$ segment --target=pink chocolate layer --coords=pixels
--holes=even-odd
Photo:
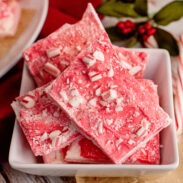
[[[151,92],[146,88],[146,84],[135,79],[127,70],[120,66],[120,62],[117,57],[105,33],[98,41],[91,45],[87,50],[80,53],[72,65],[67,69],[45,90],[58,104],[68,115],[73,121],[83,135],[90,139],[109,157],[117,164],[122,163],[143,145],[171,123],[171,120],[159,105]]]
[[[143,78],[144,76],[145,71],[147,63],[147,54],[144,52],[140,52],[132,50],[129,50],[122,47],[118,47],[113,45],[113,49],[114,49],[118,58],[119,61],[120,59],[120,65],[129,71],[130,74],[135,76],[137,78]]]
[[[40,86],[47,83],[52,80],[62,72],[74,59],[78,54],[82,50],[86,48],[102,34],[105,32],[105,31],[92,5],[89,2],[87,9],[83,15],[82,20],[77,23],[72,25],[66,24],[56,31],[44,39],[41,40],[32,45],[29,49],[26,50],[24,54],[24,58],[28,65],[30,71],[36,81],[37,85]]]
[[[45,84],[54,79],[72,63],[75,58],[81,51],[85,49],[91,44],[98,39],[99,39],[102,34],[106,34],[104,29],[94,9],[90,3],[89,3],[87,8],[81,20],[77,23],[72,25],[66,24],[56,31],[47,37],[35,43],[29,48],[24,52],[24,58],[28,65],[29,69],[35,80],[38,86]],[[147,54],[143,52],[130,51],[126,49],[114,46],[114,48],[122,65],[127,69],[135,76],[139,78],[143,77],[147,61]]]
[[[32,91],[24,95],[17,98],[12,104],[12,106],[15,112],[20,125],[21,126],[35,156],[47,154],[58,149],[63,148],[68,145],[72,142],[80,135],[71,124],[71,123],[67,116],[60,109],[47,95],[44,91],[45,85]]]

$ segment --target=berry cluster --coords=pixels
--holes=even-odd
[[[119,23],[115,26],[117,26],[117,29],[118,33],[127,34],[134,32],[136,28],[135,27],[135,23],[129,20],[125,20],[127,21],[122,22],[124,21],[117,22]]]
[[[145,24],[138,28],[138,32],[144,41],[146,41],[150,36],[155,34],[156,30],[154,27],[153,27],[148,23]]]
[[[134,32],[137,28],[137,32],[138,34],[140,39],[144,41],[145,41],[151,36],[155,34],[156,30],[156,28],[152,27],[148,22],[140,26],[140,27],[138,26],[133,22],[129,20],[125,20],[127,21],[122,21],[118,22],[116,26],[117,28],[118,33],[125,35],[127,34],[134,33]]]

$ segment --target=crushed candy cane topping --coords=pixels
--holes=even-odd
[[[104,54],[100,51],[95,51],[93,55],[95,58],[96,59],[100,61],[104,61]]]
[[[48,139],[48,135],[46,131],[40,138],[40,141],[44,141],[44,140]]]
[[[44,65],[43,69],[50,74],[56,77],[61,73],[59,69],[54,65],[48,62]]]
[[[117,98],[117,94],[116,90],[112,89],[110,89],[110,90],[103,93],[101,94],[103,95],[101,95],[104,100],[107,101],[111,101]]]
[[[22,105],[27,108],[31,108],[34,107],[35,103],[34,98],[34,96],[26,95],[28,96],[25,96],[21,102]]]
[[[100,80],[98,79],[102,79],[102,75],[100,74],[99,74],[95,75],[95,76],[90,78],[92,82],[95,81]]]
[[[126,69],[131,69],[133,67],[131,65],[124,61],[121,61],[121,65]]]
[[[85,64],[89,67],[95,64],[96,60],[91,56],[90,55],[83,57],[82,60]]]
[[[108,71],[108,77],[113,77],[114,76],[114,72],[112,68]]]
[[[123,143],[123,139],[120,138],[116,140],[116,146],[118,147],[119,146],[122,141]]]
[[[136,142],[130,139],[128,142],[130,145],[135,143]]]
[[[76,46],[76,48],[79,52],[81,49],[81,47],[80,46]]]
[[[54,49],[51,49],[46,52],[49,59],[50,58],[54,57],[60,54],[60,49],[58,48]]]
[[[68,99],[67,95],[65,91],[61,90],[60,92],[60,96],[62,96],[64,100],[64,101],[68,101]]]
[[[54,131],[49,134],[49,138],[52,139],[53,139],[59,136],[61,132],[60,130],[56,130]]]
[[[138,73],[141,69],[141,67],[140,66],[136,66],[132,68],[131,68],[129,72],[131,75],[134,75]]]
[[[106,121],[108,125],[111,125],[113,123],[113,119],[107,119]]]
[[[98,90],[97,88],[95,92],[96,96],[100,96],[101,92],[101,89],[99,87]]]
[[[145,129],[146,128],[142,127],[137,131],[137,135],[140,136],[144,134],[145,130]]]
[[[83,98],[80,96],[75,96],[77,97],[73,97],[69,102],[72,107],[77,107],[81,104],[83,103]]]
[[[94,98],[90,100],[89,103],[91,105],[95,107],[96,105],[97,98]]]

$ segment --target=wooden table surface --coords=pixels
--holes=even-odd
[[[15,170],[10,167],[8,163],[2,163],[0,166],[0,183],[76,183],[75,178],[73,177],[59,177],[43,176],[31,175]]]

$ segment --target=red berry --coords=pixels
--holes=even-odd
[[[124,22],[125,26],[130,27],[131,27],[135,25],[132,21],[128,20]]]
[[[154,28],[150,28],[152,29],[148,30],[148,35],[154,35],[156,31],[156,29]]]
[[[117,28],[117,30],[119,33],[126,34],[130,33],[135,30],[135,23],[131,22],[133,21],[128,20],[124,22],[121,22],[123,21],[118,22],[116,26]]]
[[[125,30],[124,28],[122,32],[125,34],[132,32],[131,31],[131,29],[129,28],[125,28]]]
[[[147,22],[144,26],[147,30],[151,29],[153,27],[148,23]]]
[[[144,34],[145,32],[145,28],[143,27],[139,27],[138,31],[140,34]]]
[[[122,28],[125,27],[124,22],[118,22],[118,24],[116,25],[118,28]]]
[[[127,28],[127,32],[129,33],[133,31],[131,27],[129,28]]]

